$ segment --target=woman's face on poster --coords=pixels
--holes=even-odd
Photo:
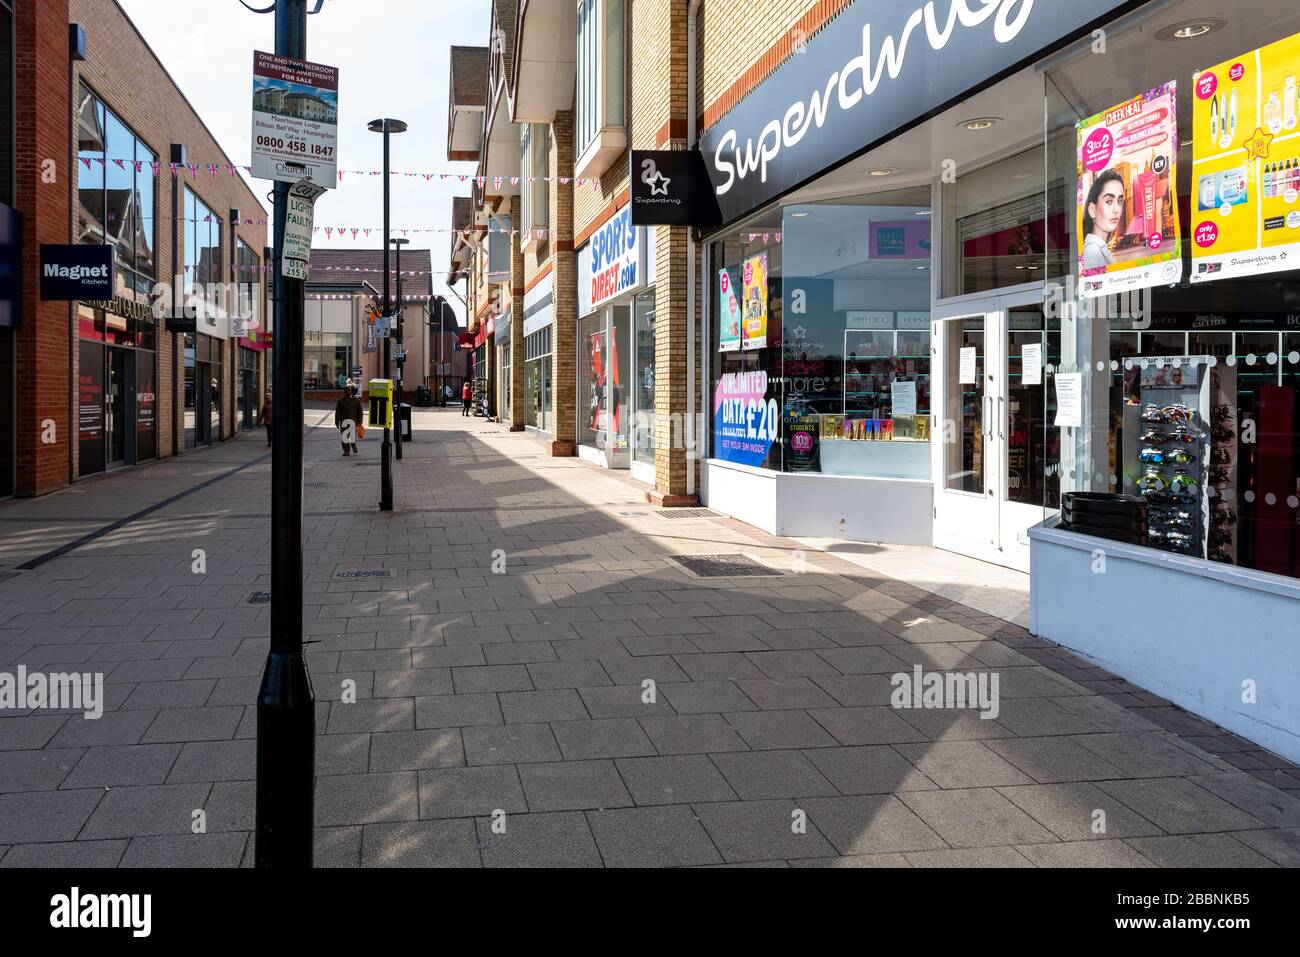
[[[1094,232],[1109,235],[1117,230],[1124,207],[1125,190],[1122,183],[1116,179],[1107,182],[1096,202],[1091,205],[1089,210],[1094,222]]]

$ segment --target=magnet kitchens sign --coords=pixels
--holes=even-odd
[[[40,298],[44,301],[109,300],[114,297],[114,247],[109,245],[62,245],[42,244],[40,248]]]
[[[1128,3],[1119,0],[856,0],[703,135],[699,147],[725,224],[863,152],[916,121],[967,96],[972,91],[1030,61]]]

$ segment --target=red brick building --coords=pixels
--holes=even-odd
[[[21,223],[20,294],[0,316],[0,495],[41,495],[112,468],[143,463],[228,439],[241,429],[254,427],[268,379],[269,311],[264,280],[269,215],[116,0],[0,0],[0,19],[12,38],[0,54],[15,61],[0,71],[14,83],[0,98],[14,113],[15,140],[0,144],[0,199]],[[113,298],[90,302],[42,301],[39,289],[41,248],[45,244],[109,244],[116,248]],[[187,328],[180,319],[198,312]]]

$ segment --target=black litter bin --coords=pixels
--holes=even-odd
[[[426,387],[421,386],[416,389],[416,403],[419,407],[426,408],[432,406],[432,394],[430,389]]]
[[[412,417],[412,406],[407,403],[400,403],[397,409],[397,420],[402,442],[413,442]]]
[[[1060,527],[1066,530],[1141,546],[1148,545],[1148,504],[1142,497],[1121,494],[1084,492],[1068,492],[1063,495]]]

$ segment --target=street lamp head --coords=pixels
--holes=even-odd
[[[411,240],[407,238],[394,238],[389,241],[394,245],[400,247],[410,244]]]
[[[388,133],[399,134],[407,131],[408,127],[404,121],[388,118],[372,120],[368,125],[368,130],[377,133]]]

